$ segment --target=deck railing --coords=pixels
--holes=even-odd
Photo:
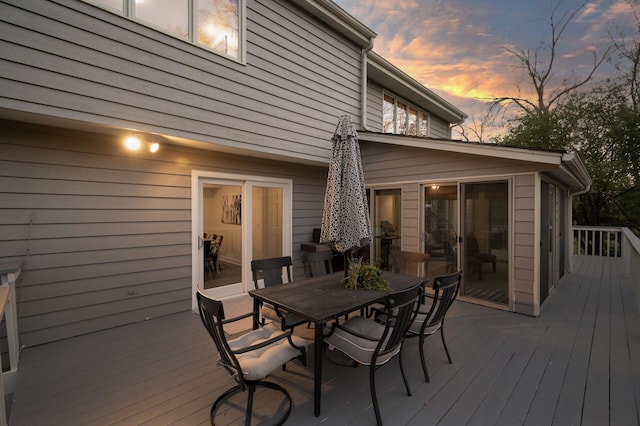
[[[22,265],[17,262],[8,264],[0,264],[0,319],[4,318],[6,326],[7,340],[8,344],[9,368],[5,370],[0,356],[0,365],[2,372],[0,375],[0,425],[6,425],[8,422],[4,396],[15,391],[16,382],[18,370],[19,354],[19,341],[17,315],[15,289],[15,284],[22,270]]]
[[[634,292],[636,305],[640,310],[640,239],[627,228],[613,227],[597,227],[573,226],[574,246],[574,254],[598,256],[619,257],[623,259],[625,270],[625,276],[629,278],[629,282]]]
[[[580,254],[610,257],[621,257],[622,232],[622,228],[616,227],[597,227],[573,226],[574,240],[574,254]]]

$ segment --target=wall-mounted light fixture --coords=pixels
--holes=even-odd
[[[440,186],[436,184],[432,184],[434,185],[431,185],[431,189],[436,190],[437,190],[441,187]]]
[[[154,153],[159,150],[159,143],[155,142],[149,142],[145,140],[138,136],[129,136],[125,138],[124,144],[127,148],[132,151],[138,151],[145,146],[148,148],[149,152]]]

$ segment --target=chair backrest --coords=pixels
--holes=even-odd
[[[423,253],[403,251],[394,251],[391,253],[392,267],[393,272],[409,275],[414,275],[426,278],[427,275],[428,265],[430,261],[430,255],[427,253]],[[422,268],[422,273],[419,272]]]
[[[421,333],[427,328],[441,324],[448,310],[458,294],[462,276],[462,270],[451,274],[440,276],[434,278],[433,287],[434,291],[433,300],[430,310],[426,316],[421,328]]]
[[[474,235],[470,234],[466,236],[466,251],[468,255],[478,255],[480,252],[479,244],[477,239]]]
[[[303,266],[304,264],[305,277],[310,278],[332,273],[333,269],[332,263],[333,253],[331,250],[321,250],[323,251],[311,252],[303,252],[302,256]]]
[[[251,261],[251,267],[255,289],[258,289],[258,283],[261,274],[264,281],[264,286],[267,287],[269,286],[283,284],[283,280],[282,276],[283,272],[283,267],[286,271],[287,277],[287,282],[292,282],[291,272],[292,260],[291,256],[286,256],[282,257],[260,259]]]
[[[214,235],[214,237],[211,243],[211,250],[212,254],[216,254],[219,252],[221,244],[223,240],[223,235]]]
[[[223,327],[224,318],[224,312],[223,305],[221,301],[210,298],[198,291],[197,296],[198,307],[201,319],[206,329],[213,340],[220,357],[220,363],[239,384],[244,389],[245,384],[244,379],[239,362],[228,345]]]
[[[385,317],[387,318],[383,334],[373,356],[373,364],[377,357],[396,350],[401,345],[410,326],[417,315],[419,303],[425,290],[421,283],[420,285],[401,291],[389,294],[385,302]]]

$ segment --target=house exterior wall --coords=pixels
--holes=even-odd
[[[0,261],[26,260],[18,294],[21,343],[30,346],[191,308],[191,173],[192,169],[293,179],[292,249],[295,277],[302,277],[299,243],[311,240],[313,228],[320,227],[332,133],[340,115],[349,114],[357,126],[360,120],[361,47],[287,0],[246,0],[246,63],[240,63],[80,0],[1,0],[0,5],[0,88],[0,161],[4,167],[0,179]],[[121,151],[121,140],[116,137],[129,128],[160,139],[163,148],[153,158],[135,157]],[[135,297],[127,296],[127,288],[135,289]]]
[[[320,226],[327,169],[257,159],[175,146],[165,146],[153,156],[133,156],[121,147],[121,141],[106,135],[0,122],[0,162],[2,169],[0,186],[0,261],[25,261],[23,272],[17,287],[17,295],[21,344],[30,346],[176,312],[190,310],[192,285],[191,268],[191,173],[192,169],[279,177],[293,179],[292,220],[294,275],[299,278],[304,276],[299,249],[300,243],[311,240],[312,229]],[[136,295],[129,295],[127,289],[133,289]]]
[[[392,145],[369,143],[361,138],[361,151],[363,159],[363,167],[367,184],[372,185],[394,182],[415,182],[419,181],[470,178],[478,178],[518,174],[531,172],[543,167],[528,162],[487,157],[482,158],[474,155],[455,153]]]
[[[0,41],[3,53],[0,59],[0,105],[4,108],[108,126],[123,127],[201,141],[234,148],[321,161],[329,159],[331,144],[329,138],[340,115],[349,114],[357,124],[360,120],[360,49],[339,34],[287,1],[247,0],[246,64],[237,62],[91,4],[77,0],[8,0],[0,2]]]
[[[513,231],[510,237],[513,249],[512,289],[514,311],[530,315],[538,315],[539,305],[537,289],[538,277],[535,272],[538,256],[535,251],[537,239],[535,235],[536,217],[539,212],[539,204],[536,210],[536,190],[535,182],[539,174],[533,165],[522,161],[491,158],[481,158],[472,155],[458,154],[390,145],[368,143],[364,141],[361,147],[365,179],[368,185],[390,185],[397,183],[403,190],[403,227],[402,242],[404,250],[421,251],[420,231],[420,184],[441,181],[465,181],[476,179],[503,177],[512,181],[513,203],[511,214],[513,218]]]
[[[369,79],[367,86],[367,126],[370,131],[375,132],[383,132],[383,119],[382,121],[383,113],[383,89],[379,84]]]
[[[538,192],[536,188],[537,175],[533,173],[524,175],[515,176],[513,183],[514,202],[513,211],[513,224],[514,232],[512,245],[514,252],[513,256],[514,262],[514,311],[531,315],[537,315],[539,311],[539,301],[537,288],[539,276],[536,272],[536,266],[539,260],[539,255],[536,251],[537,242],[539,238],[536,238],[536,223],[540,222],[535,218],[540,215],[539,203],[536,199]],[[536,209],[536,202],[539,208]]]
[[[402,185],[402,250],[414,252],[422,252],[421,243],[423,242],[419,235],[420,225],[420,219],[419,210],[421,185],[418,183],[406,183]]]

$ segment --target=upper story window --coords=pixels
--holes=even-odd
[[[91,0],[116,11],[123,15],[162,30],[177,37],[208,48],[238,60],[243,60],[242,43],[245,0]]]
[[[429,136],[429,114],[414,107],[390,95],[385,94],[383,100],[383,132],[424,137]]]

